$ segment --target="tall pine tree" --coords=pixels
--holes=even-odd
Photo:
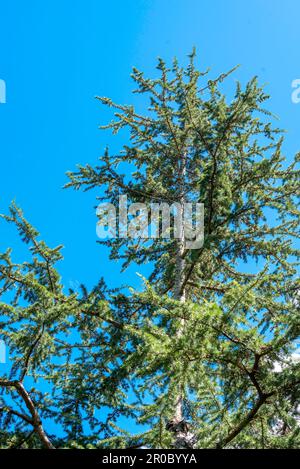
[[[229,104],[219,88],[227,73],[214,80],[205,80],[205,74],[195,69],[193,51],[187,69],[180,68],[175,59],[171,69],[160,59],[158,65],[159,78],[149,79],[134,68],[132,76],[137,85],[136,92],[148,95],[150,106],[146,115],[137,114],[133,106],[118,105],[108,98],[99,98],[103,104],[115,109],[115,120],[103,127],[116,133],[123,128],[130,128],[130,141],[119,155],[111,156],[107,152],[96,167],[80,166],[78,172],[69,173],[71,187],[88,189],[98,187],[105,191],[101,199],[116,203],[120,195],[126,194],[131,203],[143,203],[151,207],[152,202],[169,203],[203,202],[205,207],[205,233],[203,246],[199,249],[188,249],[184,239],[135,239],[110,239],[104,243],[111,247],[111,259],[124,259],[125,268],[132,262],[140,264],[152,263],[153,271],[146,284],[146,291],[140,295],[141,307],[137,313],[142,343],[129,361],[141,383],[141,388],[151,394],[152,403],[143,407],[142,420],[151,424],[152,430],[148,436],[150,446],[225,446],[229,444],[261,446],[265,437],[271,441],[274,421],[292,422],[282,439],[293,439],[298,430],[290,412],[296,405],[299,376],[292,365],[279,374],[274,373],[274,361],[286,360],[299,335],[298,305],[296,299],[299,283],[296,277],[299,254],[292,241],[299,236],[299,171],[296,167],[299,156],[287,167],[281,150],[283,141],[281,131],[270,124],[271,114],[262,107],[268,97],[253,78],[244,89],[238,82],[233,100]],[[132,164],[136,169],[129,181],[118,169],[123,162]],[[257,264],[256,273],[244,267],[251,261]]]
[[[299,155],[288,165],[282,151],[283,133],[271,124],[272,116],[263,107],[268,97],[253,78],[244,88],[238,83],[233,98],[229,103],[220,90],[227,73],[211,81],[195,68],[193,52],[186,70],[174,62],[171,68],[159,59],[157,79],[149,79],[137,70],[132,71],[138,92],[150,96],[150,106],[145,115],[137,113],[133,106],[117,105],[107,98],[98,99],[114,110],[115,120],[105,127],[115,133],[124,128],[130,130],[130,140],[116,156],[106,151],[97,166],[79,166],[77,171],[69,173],[68,187],[87,190],[98,187],[99,200],[117,205],[121,195],[126,195],[129,203],[143,203],[149,209],[156,203],[176,204],[183,212],[186,203],[204,203],[204,241],[202,247],[191,248],[183,231],[176,237],[146,238],[114,237],[101,242],[109,246],[112,260],[121,259],[125,268],[132,263],[142,265],[149,263],[153,268],[141,291],[108,290],[102,280],[90,293],[83,287],[81,293],[65,291],[55,265],[61,258],[60,249],[51,249],[38,239],[38,234],[24,218],[20,210],[13,205],[6,220],[16,224],[24,241],[31,246],[32,261],[14,265],[9,251],[1,256],[0,273],[2,303],[0,336],[10,346],[13,364],[11,375],[0,378],[4,398],[1,410],[7,428],[0,437],[3,446],[125,447],[139,445],[155,448],[229,448],[292,448],[300,445],[299,423],[300,373],[296,350],[299,337],[298,267],[299,255],[294,243],[299,236]],[[121,414],[148,426],[145,432],[134,434],[118,427]],[[61,423],[65,436],[47,435],[43,426],[45,417]],[[42,379],[48,381],[48,394],[42,393],[32,383],[32,376],[38,384]],[[135,168],[131,175],[121,173],[123,163]]]

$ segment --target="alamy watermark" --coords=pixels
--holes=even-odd
[[[291,85],[294,90],[293,91],[291,97],[293,103],[296,104],[300,103],[300,79],[297,79],[293,80]]]
[[[117,206],[111,203],[101,203],[97,208],[96,212],[98,219],[96,230],[97,236],[101,239],[113,238],[150,239],[155,239],[160,238],[169,239],[173,238],[183,240],[187,249],[198,249],[203,246],[204,238],[204,203],[188,202],[181,203],[177,202],[170,204],[162,202],[160,203],[154,202],[149,204],[139,203],[133,203],[128,205],[127,196],[122,194],[119,198]]]
[[[0,79],[0,104],[5,104],[6,102],[6,84],[4,80],[2,79]],[[5,364],[6,362],[6,348],[5,344],[3,340],[0,340],[0,364]]]
[[[5,344],[3,340],[0,340],[0,364],[5,364],[6,362],[6,348]]]
[[[0,104],[5,104],[6,102],[6,84],[4,80],[0,79]],[[5,344],[3,340],[0,340],[0,364],[5,364],[6,362],[6,348]]]
[[[0,104],[5,104],[6,102],[6,82],[4,80],[0,79]]]

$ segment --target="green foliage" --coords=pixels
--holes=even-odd
[[[157,79],[149,79],[137,70],[132,71],[138,93],[149,95],[150,107],[145,115],[138,114],[132,106],[117,105],[107,98],[98,98],[103,104],[114,109],[115,119],[105,127],[116,133],[126,127],[130,132],[130,141],[118,155],[112,156],[107,150],[97,166],[79,166],[77,171],[69,174],[68,187],[87,190],[99,187],[100,199],[116,203],[120,194],[126,194],[130,202],[142,202],[149,206],[154,202],[178,202],[183,192],[186,202],[201,201],[205,206],[205,240],[202,249],[185,249],[181,286],[186,301],[179,301],[174,294],[178,243],[173,239],[112,239],[102,242],[111,248],[111,259],[123,259],[123,265],[152,263],[153,270],[141,291],[125,295],[122,290],[110,291],[102,280],[90,293],[83,288],[81,294],[65,291],[55,264],[61,260],[60,247],[52,249],[38,239],[38,235],[14,204],[6,220],[16,225],[23,240],[30,248],[33,260],[19,264],[13,264],[10,250],[1,255],[0,274],[2,302],[0,306],[1,324],[0,336],[8,344],[13,362],[11,374],[0,379],[4,403],[1,412],[6,431],[1,438],[1,446],[13,446],[22,435],[35,431],[26,444],[47,446],[31,416],[23,415],[26,402],[13,383],[24,382],[42,421],[49,418],[62,425],[64,438],[50,437],[55,447],[125,447],[142,444],[152,447],[168,448],[174,444],[174,437],[168,426],[174,415],[174,404],[179,388],[188,429],[195,438],[193,445],[200,448],[299,448],[300,368],[294,358],[300,331],[297,272],[300,254],[294,243],[299,237],[299,155],[288,165],[282,152],[283,138],[280,130],[271,125],[272,116],[263,107],[268,97],[254,78],[244,88],[238,83],[232,100],[228,102],[221,91],[221,84],[229,73],[211,81],[194,67],[194,52],[186,69],[181,68],[175,60],[171,69],[159,59]],[[131,418],[148,427],[145,432],[133,436],[119,427],[119,416]],[[118,170],[124,162],[135,167],[130,180]],[[185,180],[180,179],[180,167],[183,153],[186,161]],[[249,261],[258,263],[256,271],[246,269]],[[38,391],[37,385],[48,382],[47,392]]]

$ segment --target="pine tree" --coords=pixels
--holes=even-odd
[[[255,78],[244,87],[238,83],[232,100],[228,102],[221,91],[222,83],[233,70],[212,81],[196,69],[194,51],[186,68],[181,68],[175,59],[171,68],[159,59],[157,79],[148,79],[135,68],[132,75],[137,87],[136,92],[149,96],[150,107],[144,115],[136,112],[133,106],[118,105],[108,98],[98,98],[102,103],[114,110],[115,119],[104,128],[116,133],[124,128],[130,130],[130,140],[118,155],[110,155],[107,149],[97,166],[79,166],[77,172],[70,172],[68,187],[87,190],[98,188],[99,200],[117,205],[121,195],[126,195],[130,204],[144,204],[150,210],[154,203],[176,204],[182,212],[186,203],[204,203],[204,243],[196,249],[189,248],[184,231],[174,238],[174,226],[169,237],[147,238],[114,237],[100,242],[110,247],[111,260],[122,259],[124,269],[132,263],[153,266],[152,273],[144,280],[144,289],[127,295],[123,290],[109,291],[102,280],[92,292],[65,293],[54,264],[61,259],[59,248],[52,250],[38,240],[38,235],[15,206],[6,220],[16,224],[25,242],[30,243],[33,256],[33,262],[13,265],[9,251],[1,257],[0,279],[3,283],[1,295],[14,288],[16,296],[0,305],[3,320],[0,338],[5,337],[14,352],[13,376],[0,379],[0,386],[27,404],[20,390],[29,375],[39,380],[41,376],[51,384],[48,396],[34,389],[27,391],[39,416],[18,415],[7,399],[2,411],[14,430],[14,439],[26,438],[25,428],[44,446],[125,447],[143,444],[152,448],[294,448],[300,445],[299,424],[300,372],[296,352],[299,329],[298,277],[299,251],[295,246],[299,235],[299,154],[289,165],[283,155],[283,133],[272,125],[273,116],[262,107],[268,97]],[[62,439],[46,436],[40,420],[47,417],[62,422],[66,436]],[[119,427],[118,418],[121,414],[148,426],[145,432],[135,435]],[[123,164],[135,168],[129,177],[121,172]],[[3,437],[6,445],[16,444],[8,431]],[[104,406],[112,410],[106,419],[102,415]],[[130,389],[136,395],[134,403],[127,397]],[[84,430],[83,421],[89,424],[89,431]]]
[[[297,204],[299,192],[298,154],[291,166],[284,165],[282,133],[269,122],[271,114],[262,107],[268,97],[253,78],[245,88],[237,84],[234,98],[228,103],[219,88],[227,73],[214,80],[205,80],[206,73],[196,71],[193,51],[187,69],[181,68],[175,60],[171,69],[160,59],[158,65],[159,78],[149,79],[134,68],[132,76],[137,85],[136,92],[149,95],[150,106],[147,115],[139,115],[132,106],[117,105],[108,98],[99,98],[103,104],[115,109],[115,120],[103,127],[116,133],[123,128],[130,129],[130,142],[119,155],[109,156],[107,151],[97,167],[85,166],[70,174],[70,187],[87,189],[98,187],[105,192],[102,200],[116,201],[121,194],[126,194],[132,203],[175,202],[203,202],[205,207],[205,238],[203,246],[198,250],[186,248],[184,239],[156,239],[151,243],[146,239],[110,239],[105,243],[110,246],[112,259],[123,259],[125,268],[132,262],[153,264],[153,271],[146,284],[146,291],[137,297],[141,299],[139,317],[142,345],[131,358],[132,367],[137,367],[137,377],[142,378],[141,388],[151,393],[153,404],[144,406],[142,419],[152,426],[148,444],[184,446],[224,446],[231,444],[261,446],[264,438],[272,439],[272,419],[279,418],[278,409],[282,409],[282,400],[292,409],[299,378],[293,367],[279,375],[273,373],[273,362],[287,356],[299,334],[298,307],[295,297],[299,282],[295,279],[299,252],[293,245],[293,240],[299,236],[299,212]],[[122,163],[131,163],[136,169],[128,183],[118,169]],[[255,275],[240,266],[253,259],[259,266]],[[295,423],[293,421],[288,438],[293,439]],[[170,431],[176,436],[170,439]]]
[[[10,370],[0,378],[1,399],[0,404],[0,448],[69,448],[96,447],[100,439],[111,438],[115,433],[115,422],[120,414],[127,416],[132,414],[131,406],[125,402],[122,386],[116,387],[116,383],[121,383],[123,376],[115,377],[118,362],[126,357],[128,337],[122,326],[121,321],[127,322],[128,312],[118,292],[108,290],[102,278],[90,292],[82,285],[79,292],[69,291],[63,286],[56,265],[62,259],[61,246],[52,249],[39,239],[39,234],[28,222],[19,208],[13,203],[9,214],[2,217],[16,226],[23,241],[30,247],[30,258],[21,264],[13,262],[11,248],[0,256],[0,335],[10,351]],[[48,418],[60,426],[59,435],[48,435],[43,424]],[[112,441],[120,447],[124,443],[116,436]],[[103,407],[107,412],[103,418]],[[116,310],[111,316],[115,304]]]

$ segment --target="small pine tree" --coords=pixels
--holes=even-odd
[[[233,100],[229,104],[219,89],[227,73],[212,81],[195,68],[195,55],[193,51],[187,69],[181,68],[175,60],[170,69],[161,59],[158,64],[158,78],[148,79],[137,70],[132,71],[138,92],[150,96],[150,108],[145,115],[138,114],[132,106],[117,105],[107,98],[99,98],[101,102],[115,110],[115,120],[105,127],[115,132],[129,127],[130,141],[117,156],[106,151],[97,166],[79,166],[77,171],[69,173],[68,187],[88,189],[99,188],[102,200],[117,204],[121,195],[126,195],[130,203],[144,203],[148,209],[154,203],[179,203],[179,210],[187,203],[204,203],[204,241],[201,247],[190,249],[184,235],[150,239],[112,238],[101,242],[111,248],[111,259],[122,259],[124,268],[133,263],[141,265],[149,263],[154,267],[142,291],[126,295],[121,290],[109,291],[102,280],[92,292],[65,292],[54,264],[61,259],[60,248],[52,250],[38,240],[38,235],[14,205],[6,220],[16,224],[25,242],[30,243],[33,261],[13,265],[9,251],[2,255],[0,268],[1,296],[14,289],[14,299],[1,303],[2,329],[0,335],[9,344],[13,354],[13,375],[0,378],[0,387],[26,408],[26,399],[31,398],[30,415],[18,412],[7,398],[1,412],[11,425],[1,439],[4,445],[34,445],[74,447],[125,447],[142,444],[154,448],[299,448],[299,425],[300,369],[293,358],[299,333],[298,272],[299,253],[294,242],[299,236],[299,154],[289,166],[282,152],[283,137],[280,130],[272,127],[270,114],[262,108],[268,97],[253,78],[244,89],[238,82]],[[120,414],[147,425],[145,433],[134,435],[118,427]],[[63,439],[46,435],[42,422],[45,417],[61,422],[65,433]],[[42,377],[50,384],[48,395],[24,386],[25,380],[31,388],[30,375],[38,381]],[[120,172],[123,162],[135,167],[130,179]],[[130,388],[136,397],[135,402],[129,401],[128,394]],[[111,410],[105,419],[102,414],[108,406]],[[256,269],[246,267],[249,262],[256,263]]]

